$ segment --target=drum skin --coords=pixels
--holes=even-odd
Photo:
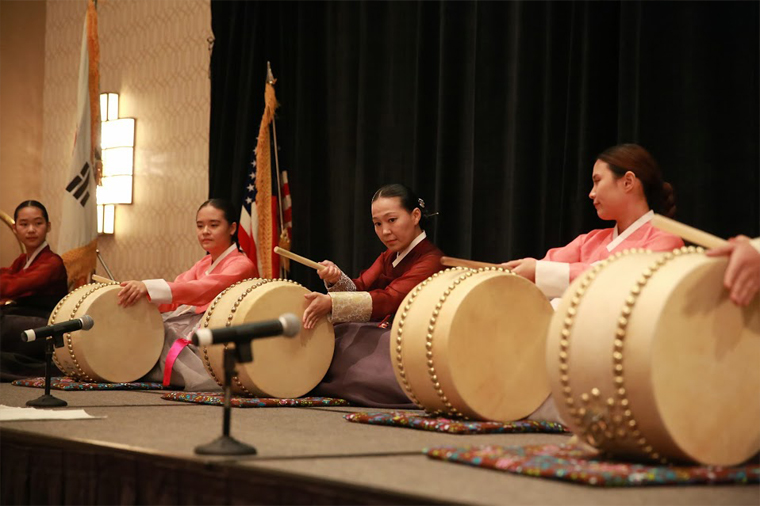
[[[497,268],[471,269],[458,267],[439,272],[420,284],[407,295],[393,321],[390,350],[397,381],[410,399],[429,412],[484,420],[511,421],[526,417],[541,405],[551,392],[545,366],[545,338],[552,312],[549,302],[533,283],[504,269]]]
[[[711,465],[734,465],[745,461],[760,450],[760,300],[756,299],[745,309],[732,304],[722,283],[727,259],[706,257],[701,249],[690,247],[667,253],[653,253],[634,249],[614,255],[578,277],[564,294],[550,325],[546,358],[553,394],[560,414],[573,431],[605,452],[639,460],[696,462]]]
[[[159,359],[164,344],[164,332],[163,321],[158,309],[145,298],[141,298],[132,306],[125,308],[118,305],[117,293],[122,289],[117,283],[92,283],[78,288],[69,293],[56,305],[49,319],[50,325],[89,315],[93,318],[94,324],[90,330],[64,334],[64,346],[55,350],[53,358],[58,368],[67,375],[80,380],[94,382],[131,382],[137,380],[149,372]]]
[[[292,398],[302,396],[314,388],[325,375],[331,363],[335,344],[333,324],[322,318],[313,330],[302,329],[295,337],[273,337],[251,341],[253,362],[236,364],[237,375],[233,379],[232,390],[237,393],[263,397]],[[305,295],[311,292],[299,284],[289,280],[249,279],[231,286],[217,296],[207,310],[202,320],[202,327],[212,329],[277,318],[285,313],[293,313],[301,318],[305,309]],[[223,352],[225,344],[202,347],[202,357],[208,371],[220,386],[224,386]]]

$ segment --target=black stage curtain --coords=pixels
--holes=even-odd
[[[399,181],[414,187],[430,206],[441,213],[427,231],[448,255],[496,262],[526,256],[542,257],[548,248],[565,244],[581,232],[611,225],[599,221],[588,198],[594,157],[605,148],[623,142],[638,142],[653,152],[676,191],[678,219],[721,236],[760,234],[760,6],[759,2],[287,2],[211,1],[214,42],[211,64],[210,195],[230,198],[239,205],[263,107],[266,61],[272,61],[279,103],[277,126],[281,165],[289,171],[293,201],[294,251],[317,260],[330,258],[352,276],[368,266],[384,248],[372,231],[369,200],[379,185]],[[294,278],[315,288],[317,277],[306,268],[296,267]]]

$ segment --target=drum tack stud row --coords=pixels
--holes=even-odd
[[[286,279],[276,279],[250,278],[235,283],[224,290],[214,298],[205,315],[203,324],[204,328],[208,327],[211,317],[216,307],[218,302],[229,290],[242,283],[250,281],[258,281],[260,282],[246,289],[236,300],[231,309],[226,321],[226,327],[230,327],[234,318],[234,315],[244,298],[255,289],[269,282],[278,281],[286,282],[301,286],[303,286],[294,281]],[[208,347],[203,347],[204,360],[204,364],[207,370],[212,377],[220,386],[224,386],[220,379],[216,375],[212,368],[208,353]],[[232,379],[238,387],[246,394],[250,396],[256,396],[247,389],[236,374]],[[230,344],[224,344],[225,350]]]
[[[703,253],[704,249],[691,246],[680,248],[659,258],[643,272],[630,291],[629,295],[626,299],[617,322],[612,363],[615,389],[618,400],[611,396],[603,402],[599,388],[592,388],[590,393],[582,393],[580,397],[583,406],[577,408],[569,382],[569,347],[571,332],[578,306],[587,289],[602,269],[615,260],[632,253],[644,253],[649,251],[642,249],[633,249],[618,253],[594,266],[585,276],[573,297],[565,315],[561,332],[559,357],[560,367],[560,380],[565,403],[587,442],[593,446],[604,449],[605,442],[618,438],[622,440],[631,439],[652,460],[667,464],[668,460],[655,451],[638,429],[638,424],[630,408],[623,373],[624,346],[629,318],[640,294],[654,273],[671,260],[684,254]]]
[[[476,270],[463,267],[458,267],[448,270],[458,270],[465,271],[446,288],[436,304],[428,325],[425,344],[428,374],[435,390],[441,401],[448,411],[436,410],[431,410],[421,404],[413,392],[407,379],[402,357],[403,331],[404,323],[413,302],[419,293],[430,281],[439,276],[440,272],[435,274],[424,281],[414,289],[402,313],[399,321],[396,339],[396,357],[397,367],[405,390],[412,401],[427,412],[436,416],[443,414],[468,419],[453,406],[443,390],[438,378],[433,355],[433,340],[436,322],[442,308],[451,293],[461,282],[475,274],[486,271],[497,271],[512,274],[508,269],[497,267],[490,267],[480,268]]]

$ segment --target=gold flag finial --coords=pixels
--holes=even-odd
[[[273,75],[270,62],[268,60],[267,65],[267,81],[266,79],[267,84],[274,85],[276,81],[276,80]]]

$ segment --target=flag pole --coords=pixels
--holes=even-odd
[[[280,173],[278,154],[278,149],[276,129],[276,121],[273,114],[272,121],[273,141],[275,157],[275,169],[277,184],[278,207],[280,222],[280,231],[279,246],[285,249],[289,250],[290,246],[290,242],[285,225],[283,207]],[[276,81],[273,76],[271,68],[271,64],[268,60],[267,65],[267,82],[273,86]],[[286,274],[289,270],[287,266],[288,262],[287,259],[283,259],[280,265],[281,277],[286,278]]]
[[[281,189],[279,165],[278,154],[278,150],[276,128],[276,121],[274,115],[272,118],[273,135],[273,139],[275,158],[275,169],[277,181],[277,188],[278,202],[280,221],[280,227],[282,231],[284,228],[284,216],[282,206]],[[267,82],[273,86],[276,81],[273,76],[270,63],[268,60],[267,65]]]

